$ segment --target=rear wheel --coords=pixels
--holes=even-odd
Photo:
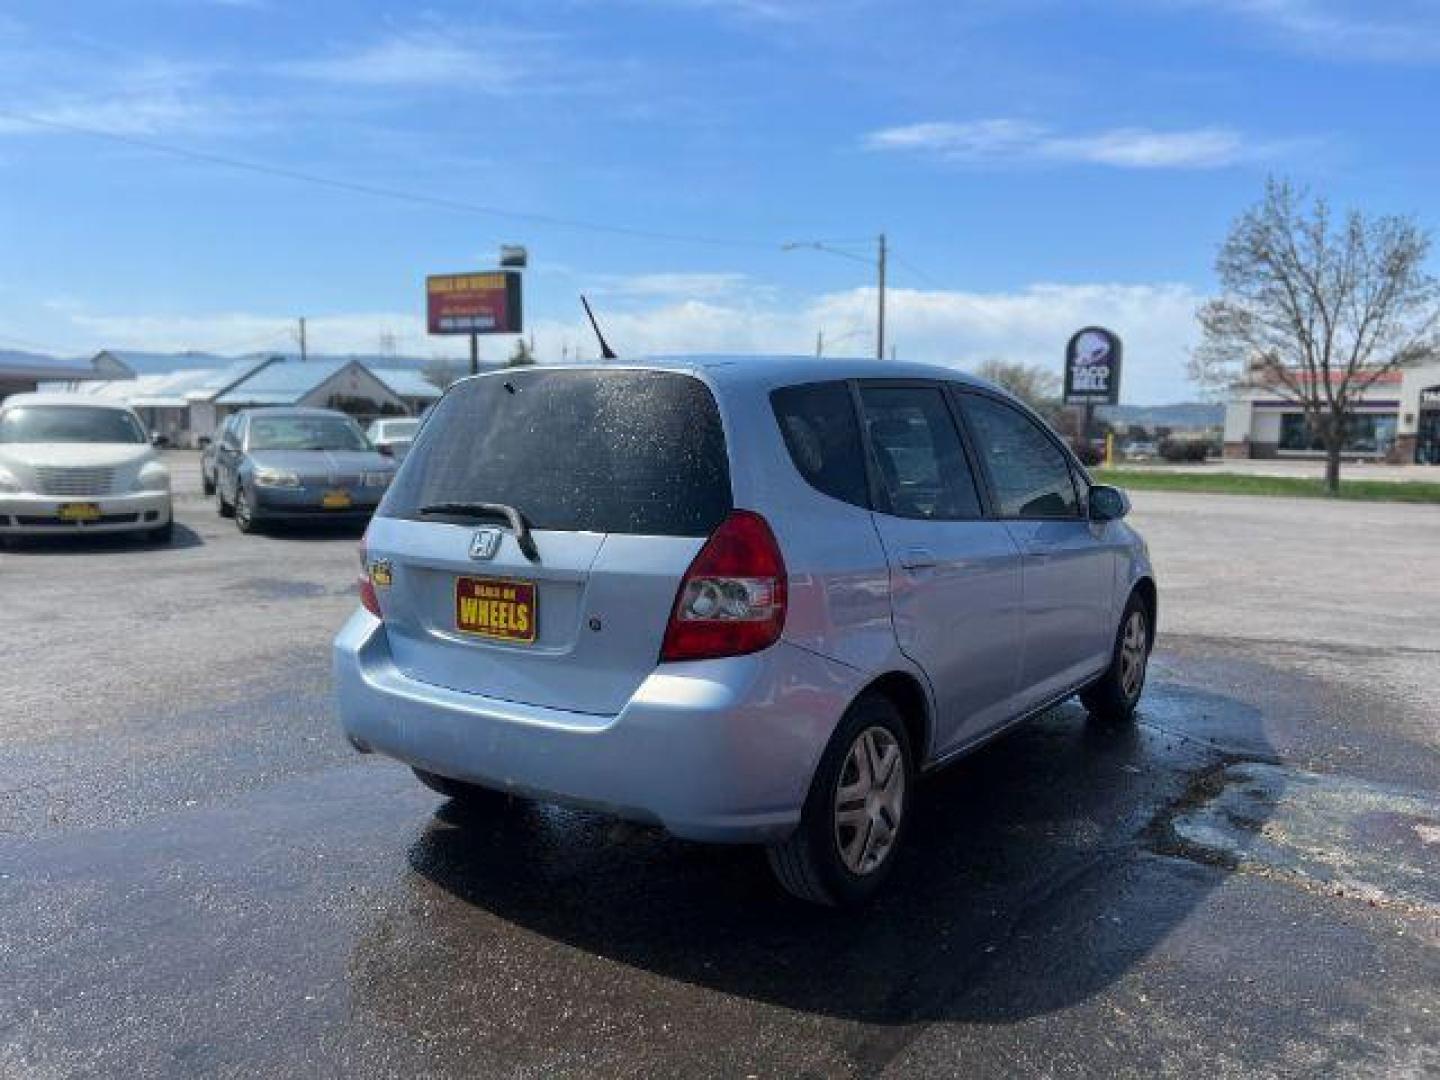
[[[216,499],[217,512],[221,518],[228,518],[233,516],[233,506],[225,499],[223,487],[219,484],[218,476],[213,486]]]
[[[1081,701],[1093,719],[1108,722],[1123,723],[1131,720],[1143,692],[1148,666],[1150,647],[1150,625],[1147,605],[1138,593],[1133,593],[1128,601],[1117,632],[1110,666],[1100,678],[1081,693]]]
[[[510,796],[504,792],[432,773],[418,768],[413,768],[414,775],[428,788],[467,807],[501,807],[508,801]]]
[[[913,759],[905,724],[895,704],[881,695],[866,695],[850,708],[822,757],[803,810],[801,823],[790,837],[768,849],[769,862],[782,887],[800,899],[832,906],[855,907],[869,900],[888,877],[905,834],[908,800],[913,783]]]

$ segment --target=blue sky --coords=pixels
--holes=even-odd
[[[1228,222],[1260,193],[1266,174],[1288,175],[1346,205],[1414,214],[1429,227],[1440,223],[1440,5],[1419,0],[580,0],[415,5],[274,0],[13,0],[0,14],[0,346],[82,352],[103,346],[234,351],[288,346],[292,317],[307,314],[316,351],[376,351],[384,334],[407,354],[461,354],[464,343],[423,333],[423,275],[484,265],[504,240],[528,244],[527,312],[543,356],[592,347],[574,297],[591,292],[620,351],[810,350],[820,329],[840,352],[872,350],[874,291],[864,263],[780,246],[788,240],[841,239],[858,255],[883,228],[893,243],[891,338],[902,356],[970,366],[995,355],[1058,366],[1065,336],[1083,322],[1110,324],[1127,339],[1126,400],[1147,404],[1193,396],[1183,374],[1195,306],[1212,287],[1211,260]],[[389,199],[173,155],[87,131],[473,207]],[[536,217],[516,220],[479,212],[484,206]],[[482,347],[497,358],[510,344],[497,338]]]

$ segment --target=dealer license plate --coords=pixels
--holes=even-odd
[[[84,502],[79,503],[63,503],[58,506],[58,516],[61,521],[81,523],[97,521],[101,516],[99,504]]]
[[[455,625],[459,632],[500,640],[533,643],[536,639],[537,612],[536,585],[532,582],[473,577],[457,577],[455,588]]]

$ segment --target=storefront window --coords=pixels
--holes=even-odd
[[[1395,438],[1397,419],[1394,415],[1380,414],[1376,415],[1352,415],[1347,418],[1343,451],[1381,456],[1388,454]],[[1279,443],[1279,450],[1302,452],[1319,452],[1325,449],[1323,442],[1302,413],[1287,413],[1282,416]]]

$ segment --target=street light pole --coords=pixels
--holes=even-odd
[[[878,235],[878,247],[875,259],[878,292],[877,303],[876,357],[884,360],[886,339],[886,308],[888,245],[886,234],[882,233]],[[782,250],[789,251],[801,248],[810,248],[857,261],[869,263],[869,258],[831,246],[832,243],[854,243],[858,241],[810,241],[806,242],[789,242],[782,245]],[[817,342],[817,356],[821,350]]]

